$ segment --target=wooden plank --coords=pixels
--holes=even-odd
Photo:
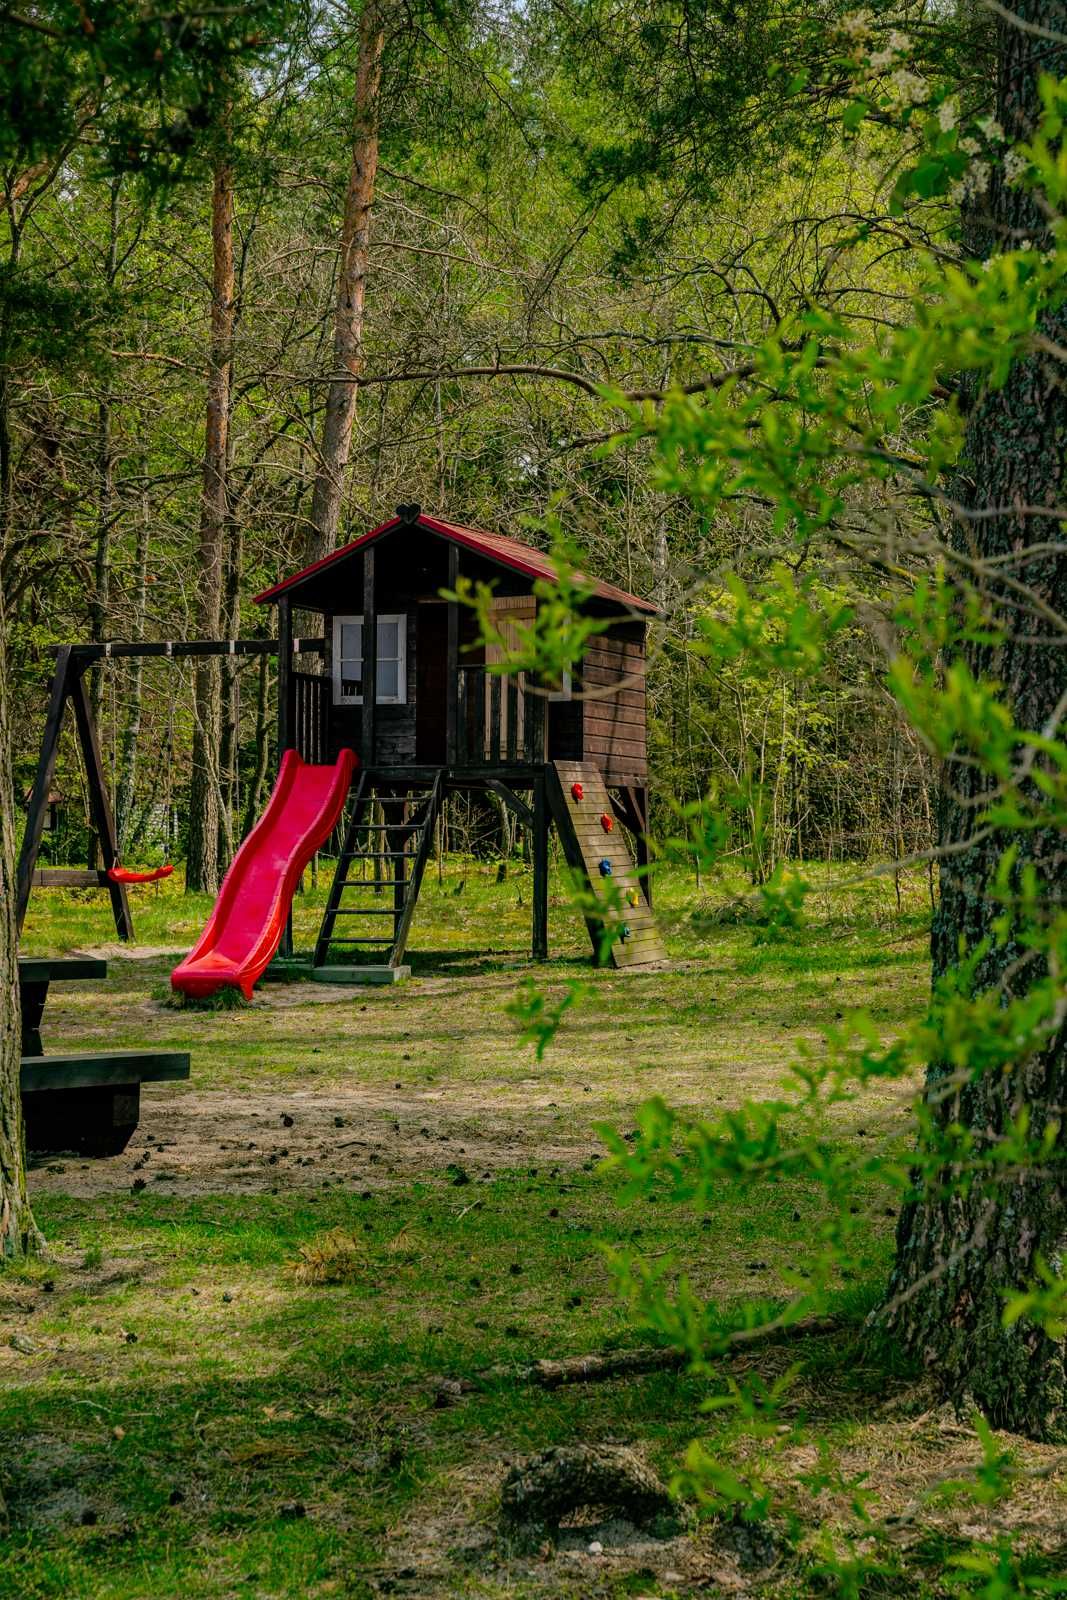
[[[17,930],[21,932],[25,917],[38,853],[48,807],[48,795],[51,789],[64,710],[68,694],[71,671],[71,646],[61,646],[58,650],[48,709],[17,870],[16,920]]]
[[[643,668],[646,658],[643,643],[609,639],[601,635],[591,639],[584,653],[584,659],[596,665],[610,667],[624,661],[632,671],[634,664],[639,664]]]
[[[646,713],[644,705],[628,705],[615,698],[585,703],[584,710],[584,726],[587,732],[604,729],[627,728],[636,729],[643,738],[646,721]]]
[[[273,639],[237,640],[225,640],[113,642],[50,647],[58,657],[60,651],[68,651],[77,663],[86,664],[105,659],[157,658],[177,659],[235,655],[242,656],[274,655],[278,653],[278,641]],[[325,638],[303,638],[292,641],[294,653],[323,655],[326,643]],[[290,603],[287,596],[278,600],[279,608]]]
[[[446,648],[446,761],[451,766],[457,765],[458,756],[458,684],[459,662],[459,618],[458,603],[455,599],[447,601]],[[459,576],[459,547],[451,541],[448,548],[448,589],[455,594]]]
[[[371,544],[363,550],[363,603],[361,688],[362,692],[361,743],[360,757],[365,767],[374,763],[375,757],[377,657],[377,608],[375,570],[375,549]]]
[[[104,871],[116,864],[118,857],[118,841],[108,793],[108,787],[84,676],[79,674],[72,683],[71,696],[85,767],[92,819],[100,845]],[[133,924],[125,885],[106,879],[116,930],[121,941],[133,939]]]
[[[34,888],[52,887],[63,888],[108,888],[111,881],[102,869],[42,868],[33,871],[31,882]]]
[[[497,763],[501,762],[501,719],[502,685],[501,677],[497,674],[492,674],[489,679],[489,710],[487,755],[490,762]]]
[[[20,1072],[20,1085],[23,1093],[80,1087],[91,1087],[154,1081],[187,1079],[190,1072],[190,1055],[185,1052],[114,1051],[99,1053],[22,1057]]]
[[[515,762],[519,756],[518,728],[519,720],[519,693],[517,679],[515,673],[509,673],[504,681],[503,691],[506,695],[506,755],[509,762]]]
[[[587,736],[584,742],[584,759],[593,761],[597,766],[602,765],[604,758],[635,758],[643,762],[647,757],[645,741],[622,737],[614,738],[599,734],[592,737]]]
[[[585,683],[599,687],[622,684],[633,692],[641,694],[645,692],[647,675],[645,662],[633,663],[622,669],[622,664],[613,660],[605,661],[591,660],[587,653],[582,661],[577,674]]]
[[[107,960],[87,957],[38,958],[34,957],[18,957],[18,975],[20,984],[24,982],[38,983],[55,981],[102,980],[107,978]]]
[[[471,748],[471,756],[475,762],[483,762],[488,759],[487,698],[487,679],[484,670],[479,670],[476,675],[475,684],[473,723],[474,729],[474,738]]]
[[[549,792],[568,863],[585,875],[594,895],[605,906],[602,918],[586,917],[595,950],[599,951],[604,920],[613,925],[625,922],[632,930],[626,941],[614,940],[609,957],[616,966],[633,966],[666,959],[666,951],[641,892],[625,836],[615,827],[606,833],[599,823],[600,815],[614,816],[611,800],[600,771],[589,762],[554,762],[551,768],[553,782]],[[613,867],[608,879],[601,876],[598,863],[605,858]],[[571,796],[571,784],[581,783],[584,797],[578,802]],[[623,903],[619,908],[606,904],[614,889]],[[638,898],[636,906],[627,905],[627,894],[632,891]]]
[[[547,960],[549,947],[548,916],[548,835],[550,823],[545,790],[545,775],[540,771],[535,778],[533,796],[533,822],[531,844],[533,875],[532,908],[532,959],[538,962]]]

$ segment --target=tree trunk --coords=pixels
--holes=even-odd
[[[234,199],[233,172],[227,161],[220,160],[215,169],[212,206],[213,274],[210,349],[199,550],[198,633],[202,638],[219,638],[223,590],[223,554],[227,514],[227,448],[229,421],[234,311],[234,263],[233,240]],[[193,759],[186,889],[217,893],[219,882],[221,688],[218,658],[199,658],[195,674]]]
[[[363,371],[363,328],[366,280],[369,261],[370,227],[379,152],[378,121],[382,55],[384,43],[384,18],[381,0],[366,0],[360,23],[354,111],[352,160],[343,220],[333,348],[333,378],[328,391],[320,456],[313,492],[311,526],[305,540],[305,564],[320,559],[337,547],[345,468],[349,457],[358,387],[351,379]]]
[[[2,593],[0,589],[0,1261],[35,1251],[41,1244],[30,1210],[27,1192],[20,1083],[21,1025],[17,978],[16,930],[16,854],[5,626]]]
[[[1067,1091],[1067,1050],[1062,1028],[1040,1054],[1029,1056],[1009,1072],[985,1072],[957,1089],[947,1086],[948,1065],[932,1063],[926,1084],[932,1115],[941,1128],[957,1120],[977,1138],[979,1152],[1005,1135],[1020,1111],[1028,1111],[1033,1136],[1052,1124],[1060,1129],[1052,1159],[1022,1173],[1005,1172],[962,1193],[950,1170],[931,1177],[901,1213],[886,1318],[955,1399],[971,1396],[995,1425],[1038,1438],[1067,1439],[1065,1346],[1025,1319],[1005,1329],[1003,1292],[1032,1283],[1039,1259],[1062,1273],[1067,1246],[1067,1150],[1062,1124]],[[1061,506],[1067,487],[1067,393],[1050,360],[1038,355],[1016,364],[1003,388],[975,396],[967,424],[965,504],[974,510],[1030,505]],[[941,893],[931,935],[934,979],[958,964],[961,938],[970,949],[991,936],[1000,907],[989,893],[1001,855],[1010,842],[1019,848],[1015,878],[1030,865],[1042,882],[1051,916],[1063,911],[1067,856],[1060,833],[1048,829],[989,837],[941,860]],[[1057,729],[1058,703],[1067,688],[1065,650],[1039,641],[1053,631],[1023,614],[1014,621],[1018,634],[996,650],[972,647],[966,657],[976,675],[999,680],[1019,726],[1030,730]],[[961,523],[954,537],[971,555],[1007,558],[1046,605],[1067,616],[1067,561],[1051,553],[1019,563],[1019,552],[1035,541],[1055,541],[1056,523],[1012,513]],[[999,28],[998,118],[1011,138],[1025,136],[1038,110],[1036,73],[1067,71],[1067,51],[1002,19]],[[978,219],[972,238],[984,235],[983,246],[1031,237],[1039,250],[1049,247],[1046,223],[1028,194],[995,178],[985,219]],[[973,763],[947,762],[938,806],[940,843],[952,847],[975,836],[975,799],[991,782]],[[1040,975],[1015,939],[992,946],[979,971],[979,986],[1018,996]],[[1024,23],[1055,30],[1059,25],[1043,0],[1025,0],[1017,9]],[[1057,309],[1043,330],[1062,347],[1067,341],[1067,310]]]

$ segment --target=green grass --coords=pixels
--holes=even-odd
[[[746,1296],[776,1297],[818,1219],[819,1197],[797,1183],[720,1199],[706,1227],[688,1211],[646,1201],[620,1207],[615,1182],[598,1171],[600,1120],[628,1128],[636,1105],[652,1091],[701,1111],[776,1092],[796,1045],[853,1005],[865,1004],[889,1036],[922,1000],[926,986],[924,885],[909,881],[901,914],[885,881],[815,896],[809,928],[772,945],[747,925],[708,926],[722,883],[701,895],[682,873],[660,871],[657,903],[673,960],[670,969],[613,975],[588,968],[582,928],[553,888],[553,961],[539,972],[550,992],[578,974],[590,990],[538,1067],[504,1009],[526,967],[529,878],[520,868],[498,886],[494,869],[465,861],[428,880],[413,938],[412,981],[385,991],[270,985],[247,1011],[186,1012],[165,1005],[168,957],[114,957],[106,985],[57,985],[42,1030],[49,1048],[151,1043],[193,1052],[191,1082],[146,1090],[141,1127],[128,1153],[108,1161],[44,1160],[33,1171],[34,1204],[54,1258],[0,1278],[0,1480],[12,1520],[0,1553],[0,1596],[29,1600],[168,1600],[172,1597],[483,1596],[485,1600],[699,1594],[740,1568],[715,1524],[665,1547],[520,1559],[496,1538],[496,1507],[502,1474],[516,1456],[565,1441],[633,1443],[667,1476],[695,1433],[715,1434],[741,1456],[749,1446],[721,1414],[700,1417],[703,1383],[674,1373],[547,1393],[501,1375],[451,1408],[435,1406],[436,1379],[644,1341],[614,1291],[601,1244],[684,1264],[696,1288],[729,1314]],[[800,1356],[807,1364],[796,1398],[796,1448],[866,1465],[890,1504],[936,1464],[913,1443],[900,1467],[914,1378],[854,1334],[761,1355],[768,1376]],[[105,900],[52,892],[35,895],[24,948],[36,952],[111,945]],[[188,946],[207,907],[166,887],[134,901],[142,947]],[[857,1329],[890,1260],[892,1220],[872,1190],[863,1268],[840,1298]],[[872,1147],[902,1148],[908,1125],[900,1097],[881,1090],[835,1116],[834,1137],[852,1138],[861,1119]],[[334,1228],[354,1238],[355,1267],[339,1285],[300,1282],[299,1250]],[[749,1593],[806,1593],[794,1562],[742,1580]],[[887,1593],[935,1593],[937,1560],[925,1553]],[[322,889],[298,906],[297,942],[310,940]],[[811,1528],[835,1512],[832,1500],[812,1504]],[[878,1423],[874,1412],[901,1394],[900,1414]]]

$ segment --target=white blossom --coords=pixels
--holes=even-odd
[[[959,141],[959,148],[969,155],[977,155],[981,148],[978,141],[972,137],[965,137]]]
[[[1002,141],[1005,137],[1004,131],[998,121],[990,116],[977,119],[977,125],[988,140],[993,141]]]
[[[851,38],[858,40],[864,38],[869,34],[872,21],[871,11],[864,9],[843,17],[840,24],[842,31]]]
[[[929,97],[929,86],[921,77],[906,69],[900,69],[891,75],[891,80],[901,99],[910,104],[920,104]]]
[[[1029,170],[1029,161],[1018,149],[1012,148],[1005,152],[1003,159],[1003,168],[1005,180],[1009,184],[1014,182]]]
[[[885,49],[872,53],[869,59],[869,64],[872,69],[879,70],[891,64],[894,58],[894,52],[889,49]]]
[[[903,54],[907,52],[911,46],[911,39],[906,35],[895,31],[890,34],[888,43],[890,48],[896,53]]]
[[[938,109],[937,116],[938,122],[942,131],[947,132],[951,130],[956,126],[958,114],[958,108],[955,100],[951,98],[944,101]]]

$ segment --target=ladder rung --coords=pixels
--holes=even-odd
[[[335,937],[331,934],[325,941],[329,944],[373,944],[381,946],[391,946],[393,940],[388,938],[361,936]]]
[[[412,852],[402,851],[378,851],[374,852],[354,851],[345,853],[338,859],[345,860],[364,859],[368,860],[379,859],[411,859]]]
[[[330,914],[336,916],[396,916],[397,912],[393,909],[379,908],[338,908]]]

